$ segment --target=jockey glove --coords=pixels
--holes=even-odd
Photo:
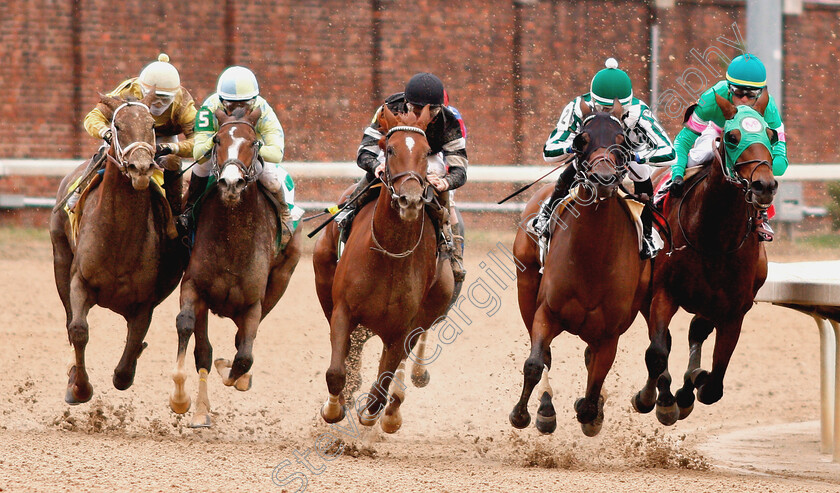
[[[103,140],[104,140],[110,145],[112,142],[112,133],[110,129],[109,129],[104,132],[103,132],[101,136]]]
[[[684,178],[681,176],[677,176],[672,179],[671,187],[670,185],[669,193],[674,197],[682,197],[684,190]]]
[[[157,144],[154,158],[157,159],[160,157],[168,155],[172,153],[173,151],[171,147],[165,144]]]

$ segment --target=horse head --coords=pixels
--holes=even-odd
[[[763,91],[754,107],[742,105],[737,107],[723,97],[716,95],[716,102],[723,112],[725,119],[721,142],[718,151],[724,175],[730,181],[744,189],[748,202],[758,209],[765,209],[770,206],[779,185],[772,172],[772,145],[778,141],[778,133],[768,127],[763,117],[769,98],[767,91]]]
[[[620,103],[616,98],[611,112],[593,112],[582,99],[580,103],[583,124],[581,130],[575,138],[572,146],[578,157],[578,170],[583,176],[586,182],[594,188],[595,197],[602,199],[613,196],[627,169],[626,164],[629,154],[627,146],[627,142],[620,119],[624,111]]]
[[[213,157],[214,161],[214,173],[218,180],[218,186],[223,202],[230,206],[238,203],[245,188],[257,178],[257,164],[261,142],[257,137],[255,126],[261,115],[261,108],[237,108],[230,116],[221,108],[214,113],[218,123],[218,130],[213,139],[214,143]]]
[[[385,155],[385,170],[382,181],[390,193],[392,207],[398,207],[401,220],[412,221],[418,218],[423,206],[428,200],[426,192],[429,186],[426,179],[427,157],[430,151],[425,131],[431,119],[430,110],[428,104],[417,118],[413,113],[395,115],[384,104],[379,116],[379,124],[385,136],[380,140],[379,144]]]
[[[131,98],[123,100],[102,94],[100,101],[105,107],[104,115],[111,121],[111,149],[108,155],[109,160],[116,164],[119,170],[131,180],[132,187],[138,190],[145,190],[149,185],[154,168],[154,152],[155,146],[154,119],[149,110],[150,105],[155,93],[152,91],[140,101]]]

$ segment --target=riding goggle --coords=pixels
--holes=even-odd
[[[442,108],[442,105],[429,105],[430,115],[433,118],[437,116],[440,112]],[[409,112],[418,113],[423,110],[423,106],[416,105],[411,103],[406,103],[407,108]]]
[[[740,86],[733,85],[729,84],[729,92],[735,97],[740,98],[747,97],[750,99],[757,99],[761,94],[763,90],[762,88],[752,88]]]
[[[234,109],[241,107],[243,108],[251,106],[255,99],[256,98],[252,98],[247,100],[230,100],[220,99],[220,100],[226,111],[229,115]]]
[[[169,106],[174,100],[174,95],[166,95],[156,94],[152,104],[157,104],[163,106]]]

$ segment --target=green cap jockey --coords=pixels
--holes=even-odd
[[[626,105],[630,103],[633,97],[632,86],[631,80],[627,73],[618,68],[618,62],[613,58],[608,58],[605,64],[606,68],[596,73],[591,82],[590,91],[593,100],[596,104],[611,107],[616,98],[622,105]]]
[[[732,60],[727,69],[726,78],[731,85],[752,88],[766,88],[766,70],[762,62],[755,55],[749,54],[743,54]]]

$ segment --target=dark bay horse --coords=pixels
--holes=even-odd
[[[217,182],[202,198],[192,253],[181,284],[180,311],[176,321],[178,336],[177,366],[172,376],[176,387],[170,398],[170,407],[175,413],[184,414],[190,407],[191,401],[184,388],[186,378],[185,354],[190,337],[195,334],[195,363],[199,378],[199,386],[196,409],[191,422],[191,427],[207,427],[211,426],[207,379],[212,359],[212,348],[208,339],[208,310],[220,316],[232,319],[238,328],[235,338],[236,354],[234,360],[216,359],[214,364],[225,385],[244,392],[251,388],[252,347],[260,322],[276,304],[285,291],[301,255],[301,229],[296,230],[288,244],[281,250],[278,243],[278,212],[275,205],[258,185],[256,167],[258,163],[259,141],[254,127],[261,114],[260,108],[252,110],[237,110],[230,116],[220,109],[215,114],[219,125],[213,152]]]
[[[664,251],[673,248],[672,254],[658,256],[655,262],[650,306],[642,309],[648,322],[650,342],[645,358],[648,374],[646,385],[631,401],[637,412],[648,413],[656,404],[658,420],[667,426],[690,415],[696,395],[703,404],[712,404],[722,397],[724,375],[740,334],[743,320],[767,274],[767,260],[764,246],[759,242],[753,223],[756,211],[770,207],[778,185],[772,172],[771,142],[778,137],[773,130],[767,129],[762,116],[769,99],[765,90],[753,109],[746,106],[735,106],[724,98],[716,98],[727,120],[720,146],[710,164],[686,182],[685,193],[666,212],[674,245],[666,243]],[[667,367],[671,347],[670,322],[679,307],[695,315],[689,329],[689,362],[682,387],[675,396],[670,392],[671,377]],[[711,373],[700,369],[702,344],[716,327],[717,332]],[[767,142],[749,144],[740,154],[727,156],[727,149],[734,149],[748,136],[754,140],[759,137]]]
[[[76,214],[81,214],[75,239],[67,213],[60,209],[51,213],[50,232],[53,250],[56,285],[66,313],[68,335],[75,352],[75,359],[70,371],[65,401],[71,404],[84,403],[92,397],[92,389],[85,366],[84,353],[89,337],[88,312],[95,304],[107,308],[123,316],[127,320],[128,334],[123,355],[114,372],[113,385],[123,391],[132,385],[138,358],[145,346],[144,339],[150,324],[154,308],[174,290],[184,269],[185,251],[177,239],[166,233],[174,228],[169,208],[156,185],[149,186],[152,175],[155,170],[153,158],[155,146],[154,122],[148,107],[155,93],[151,92],[142,102],[126,101],[104,96],[100,100],[110,111],[112,143],[107,152],[101,183],[83,196],[76,208]],[[57,197],[64,197],[73,181],[80,177],[89,163],[85,163],[62,180]]]
[[[409,336],[417,328],[429,329],[435,320],[445,313],[452,296],[454,282],[448,259],[437,257],[437,239],[429,213],[425,209],[427,156],[430,149],[424,131],[430,120],[429,107],[425,108],[416,122],[412,114],[395,117],[385,105],[380,115],[380,125],[386,135],[379,143],[386,157],[385,187],[377,200],[365,205],[358,213],[341,258],[336,264],[332,242],[337,236],[333,223],[317,241],[313,260],[315,269],[317,292],[325,314],[330,322],[331,362],[326,375],[329,397],[321,409],[321,416],[329,423],[340,422],[345,416],[345,399],[342,394],[347,378],[346,360],[348,355],[351,334],[361,324],[380,337],[384,345],[377,378],[364,402],[364,408],[359,414],[359,423],[371,427],[385,410],[380,425],[388,434],[397,431],[402,423],[399,408],[405,397],[404,369],[406,353],[418,338]]]
[[[595,436],[602,427],[605,397],[602,393],[603,382],[615,358],[619,337],[628,329],[642,306],[649,285],[650,262],[640,258],[638,233],[616,190],[626,170],[627,151],[622,127],[618,119],[622,112],[621,105],[616,100],[612,112],[590,114],[590,108],[583,102],[584,123],[574,145],[578,155],[578,169],[584,176],[579,197],[560,213],[554,212],[552,218],[552,234],[543,272],[541,275],[537,240],[526,231],[524,225],[534,217],[544,199],[550,195],[553,185],[544,186],[526,205],[520,229],[515,239],[513,252],[520,265],[517,275],[518,296],[521,315],[530,335],[531,352],[524,366],[524,384],[521,396],[508,418],[515,428],[526,428],[531,418],[526,406],[535,387],[540,382],[538,393],[540,401],[536,426],[541,433],[552,433],[557,426],[548,375],[551,365],[550,342],[564,330],[586,341],[585,362],[588,373],[585,397],[577,400],[573,408],[586,436]]]

